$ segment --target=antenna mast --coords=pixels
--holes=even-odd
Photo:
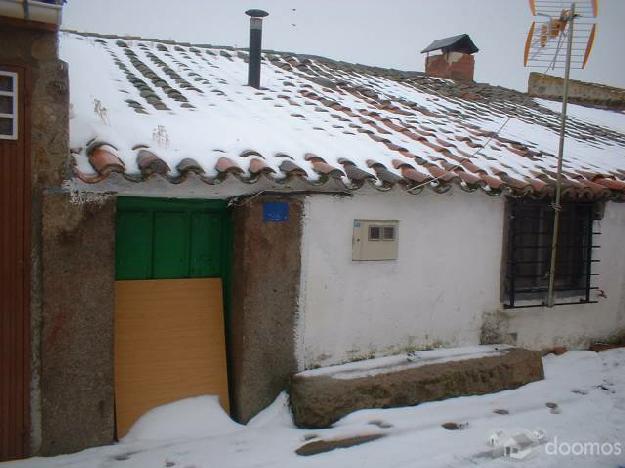
[[[559,140],[555,198],[553,206],[554,210],[554,218],[550,262],[547,305],[549,307],[553,307],[554,301],[554,292],[555,274],[559,228],[561,205],[560,207],[562,170],[565,138],[570,74],[574,30],[575,12],[575,3],[572,3],[569,11],[566,13],[567,17],[565,21],[568,23],[567,46],[563,91],[562,106],[560,122],[560,133]],[[565,13],[563,12],[562,17]]]
[[[582,23],[578,31],[574,29],[576,17],[597,17],[598,0],[582,0],[568,4],[564,1],[556,0],[528,0],[533,15],[543,20],[532,23],[526,42],[524,62],[525,66],[544,67],[548,63],[545,72],[550,69],[564,68],[564,73],[557,166],[555,198],[553,204],[554,214],[547,300],[546,307],[554,307],[554,297],[561,205],[562,173],[569,92],[570,72],[573,67],[583,69],[587,62],[593,44],[597,26],[591,22]],[[563,38],[567,41],[563,67],[561,54]],[[585,49],[580,48],[580,44],[585,44]]]

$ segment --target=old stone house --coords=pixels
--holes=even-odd
[[[249,58],[246,51],[157,40],[56,32],[39,24],[12,20],[1,30],[0,73],[3,93],[19,111],[0,115],[12,123],[0,145],[7,155],[1,172],[4,210],[2,256],[14,252],[2,270],[21,286],[17,297],[2,289],[2,308],[14,314],[2,324],[3,336],[22,336],[8,341],[14,359],[2,361],[2,376],[10,374],[17,405],[11,426],[2,427],[22,448],[2,457],[62,453],[114,441],[143,410],[172,398],[214,392],[237,420],[245,422],[272,401],[296,371],[410,350],[501,342],[537,349],[561,345],[584,348],[593,340],[608,339],[625,329],[625,252],[621,247],[625,224],[625,116],[619,112],[579,106],[572,108],[566,152],[563,215],[556,307],[544,308],[557,138],[557,104],[498,87],[281,53],[263,53],[260,89],[246,86]]]

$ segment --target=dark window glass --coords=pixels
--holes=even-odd
[[[12,76],[0,75],[0,91],[11,92],[13,91],[13,78]]]
[[[10,114],[12,115],[14,111],[13,104],[13,97],[11,96],[4,96],[0,95],[0,114]]]
[[[380,227],[378,226],[370,226],[369,229],[369,240],[380,240],[381,236],[380,235]]]
[[[13,119],[9,118],[1,118],[0,116],[0,135],[7,136],[12,136],[13,134]]]

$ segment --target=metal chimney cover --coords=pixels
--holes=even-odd
[[[269,15],[269,13],[263,10],[257,9],[250,9],[245,12],[248,16],[253,17],[261,18],[265,17]]]

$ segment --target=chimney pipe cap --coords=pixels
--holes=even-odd
[[[250,9],[245,12],[245,14],[251,17],[256,18],[261,18],[265,17],[269,15],[269,13],[263,10],[257,9]]]

